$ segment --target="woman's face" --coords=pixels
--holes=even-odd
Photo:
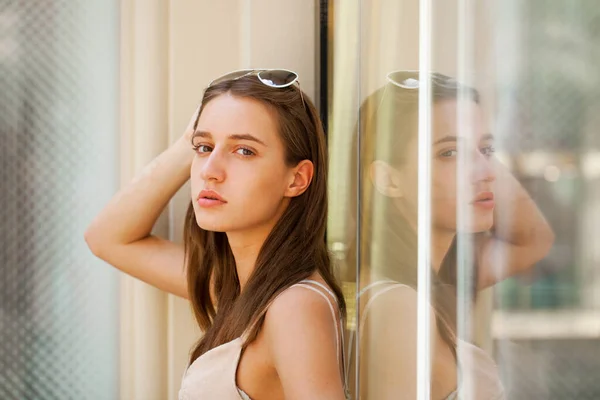
[[[275,112],[256,100],[238,97],[226,93],[215,98],[206,104],[200,116],[193,139],[193,143],[196,153],[191,169],[191,187],[192,201],[197,223],[202,229],[229,233],[249,230],[270,231],[289,203],[286,190],[294,176],[293,170],[285,164],[284,147],[279,135]]]
[[[494,151],[493,138],[486,129],[480,107],[472,101],[459,110],[456,100],[443,100],[434,104],[432,111],[431,209],[434,228],[451,231],[480,232],[490,229],[493,225],[494,193],[494,185],[495,177],[491,163]],[[417,183],[418,177],[418,146],[417,135],[413,135],[407,149],[408,153],[407,162],[399,171],[408,188],[415,188],[405,192],[402,201],[415,210],[418,203]],[[457,221],[457,209],[461,207],[467,217],[464,226],[459,227]],[[466,168],[459,171],[459,153],[468,160]],[[458,120],[469,125],[462,128],[457,125]]]

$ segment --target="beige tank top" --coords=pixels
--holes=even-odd
[[[457,353],[460,381],[456,390],[449,394],[444,400],[474,399],[483,400],[501,400],[505,399],[504,389],[499,377],[497,366],[491,357],[480,348],[465,341],[457,339]],[[359,292],[358,298],[370,290],[379,287],[370,296],[362,312],[359,327],[359,338],[364,327],[369,310],[379,296],[400,288],[414,289],[409,286],[390,280],[375,281]],[[348,357],[351,361],[354,338],[352,334],[349,341]]]
[[[242,336],[212,349],[196,359],[186,369],[183,376],[178,400],[216,399],[223,400],[251,400],[249,396],[236,386],[236,374],[243,347],[247,337],[248,329]],[[333,316],[336,333],[336,341],[338,360],[342,377],[345,376],[343,350],[344,346],[342,320],[337,318],[333,306],[338,307],[336,297],[331,290],[319,282],[312,280],[304,280],[289,287],[302,287],[318,294],[326,300]],[[268,307],[257,317],[256,322],[266,313]],[[275,300],[273,299],[269,305]]]

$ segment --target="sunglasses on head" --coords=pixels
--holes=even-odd
[[[420,75],[418,71],[408,71],[401,70],[390,72],[387,76],[387,81],[396,86],[405,89],[419,89],[420,85]],[[458,83],[455,79],[439,73],[430,73],[429,77],[432,83],[438,86],[442,86],[450,88],[458,88]]]
[[[209,87],[226,81],[235,80],[248,76],[257,76],[260,82],[270,87],[277,88],[282,88],[290,86],[298,81],[298,74],[292,71],[281,69],[243,69],[230,72],[217,78],[210,82]]]
[[[265,85],[276,89],[289,87],[295,83],[297,83],[303,105],[306,109],[302,91],[299,86],[299,77],[296,72],[284,69],[243,69],[230,72],[215,79],[209,83],[208,87],[227,81],[231,81],[250,76],[256,76],[261,83]]]

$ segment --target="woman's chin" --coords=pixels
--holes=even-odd
[[[488,231],[493,228],[493,220],[492,222],[484,221],[474,221],[474,223],[462,232],[464,233],[468,233],[472,234],[481,233]]]
[[[202,229],[206,231],[219,232],[225,232],[227,231],[226,226],[221,222],[223,221],[213,221],[202,218],[196,218],[197,224],[201,229]]]

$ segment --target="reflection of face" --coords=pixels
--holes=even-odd
[[[289,184],[290,168],[285,164],[284,146],[279,136],[275,113],[256,100],[224,94],[210,101],[204,108],[199,119],[193,142],[196,152],[191,169],[191,190],[193,207],[198,225],[205,230],[225,232],[271,229],[284,211],[290,200],[284,196],[285,187]],[[223,201],[213,200],[219,196]]]
[[[469,232],[480,232],[490,229],[493,224],[493,196],[495,179],[490,160],[494,152],[493,139],[486,131],[480,107],[475,103],[466,104],[461,110],[464,120],[470,127],[457,131],[457,102],[453,100],[444,100],[434,104],[432,111],[432,119],[431,206],[433,225],[439,229],[457,231],[457,207],[462,207],[466,211],[468,223],[463,230]],[[412,209],[416,209],[417,202],[418,156],[418,146],[417,135],[413,135],[413,139],[407,145],[407,162],[402,168],[404,187],[415,189],[404,191],[404,200]],[[468,160],[464,179],[460,180],[458,176],[459,151],[468,156]],[[459,192],[465,200],[458,204]],[[491,199],[491,200],[472,201],[476,199]],[[469,139],[466,135],[472,135]]]

